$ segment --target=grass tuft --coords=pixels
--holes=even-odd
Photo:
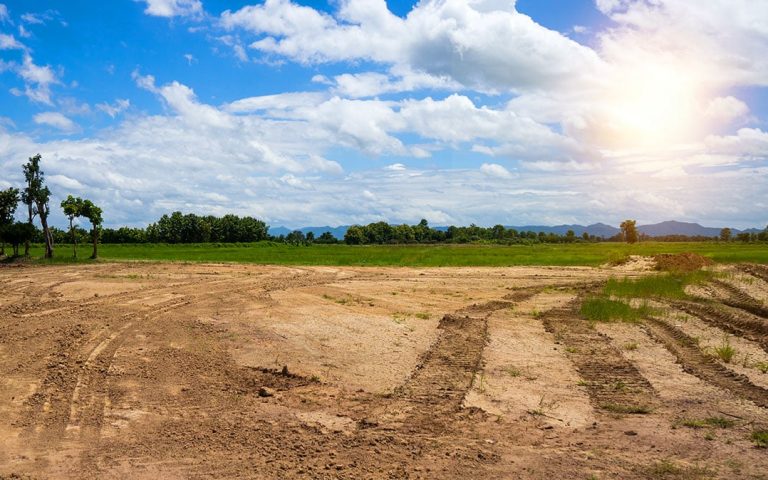
[[[604,289],[603,293],[608,296],[635,298],[664,298],[681,299],[689,297],[685,292],[685,286],[704,283],[712,278],[713,273],[706,271],[695,271],[687,273],[671,273],[660,275],[656,275],[635,279],[624,278],[620,279],[609,279]]]
[[[750,437],[754,444],[758,448],[768,448],[768,430],[756,430],[752,432],[751,437]]]
[[[730,363],[736,353],[736,349],[731,345],[727,337],[726,337],[723,342],[719,347],[715,347],[714,351],[717,357],[721,360],[726,363]]]
[[[651,313],[651,309],[647,305],[643,305],[639,308],[635,308],[622,301],[601,297],[589,297],[581,304],[581,312],[582,316],[591,321],[604,322],[615,322],[617,321],[635,323]]]

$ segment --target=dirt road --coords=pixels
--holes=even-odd
[[[730,274],[695,292],[702,300],[660,304],[657,316],[641,324],[588,324],[578,313],[579,303],[595,284],[612,276],[637,275],[641,272],[583,268],[293,268],[256,266],[123,263],[86,266],[3,267],[0,276],[0,478],[180,478],[457,478],[598,478],[768,478],[768,450],[755,448],[749,437],[754,430],[768,428],[768,367],[766,303],[768,272],[761,266],[729,267]],[[729,364],[715,358],[711,352],[726,339],[737,351]]]

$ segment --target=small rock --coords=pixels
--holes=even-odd
[[[258,391],[259,398],[260,397],[270,397],[274,396],[275,392],[273,389],[266,387],[260,387]]]
[[[637,431],[629,430],[624,432],[626,436],[627,435],[630,436],[634,436],[638,435]]]

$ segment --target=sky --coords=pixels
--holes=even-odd
[[[433,225],[617,224],[630,217],[642,224],[674,219],[712,226],[765,227],[768,215],[768,0],[362,0],[234,0],[0,0],[0,189],[23,185],[22,163],[38,152],[52,193],[52,224],[66,225],[59,203],[69,194],[89,198],[104,208],[105,226],[143,226],[172,211],[220,215],[230,213],[255,216],[274,226],[344,225],[379,221],[416,223],[424,217]]]

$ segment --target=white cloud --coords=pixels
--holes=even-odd
[[[135,0],[138,1],[145,1],[146,5],[145,13],[152,16],[167,17],[173,17],[177,16],[186,17],[196,17],[202,15],[203,11],[203,3],[199,0]]]
[[[0,50],[14,50],[12,49],[26,50],[26,47],[15,39],[13,35],[4,34],[0,33]]]
[[[221,17],[221,24],[229,30],[242,29],[262,37],[251,43],[251,48],[269,54],[279,55],[304,63],[369,60],[424,73],[437,78],[448,78],[465,86],[485,90],[518,91],[572,84],[599,72],[602,66],[596,53],[558,33],[538,25],[527,16],[514,11],[514,2],[500,2],[491,8],[489,2],[468,2],[461,0],[429,0],[417,4],[404,20],[389,11],[384,0],[343,0],[336,17],[284,0],[266,0],[263,5],[247,6],[235,12],[225,11]]]
[[[59,83],[57,76],[49,65],[42,66],[36,65],[30,54],[24,54],[23,63],[16,67],[16,71],[25,83],[24,95],[34,102],[52,105],[51,96],[51,85]],[[22,94],[22,92],[18,91],[13,94]]]
[[[750,110],[747,104],[740,100],[731,96],[719,97],[712,99],[705,109],[705,116],[719,125],[726,124],[735,121],[745,119],[749,114]]]
[[[130,107],[130,100],[126,99],[116,99],[114,103],[110,104],[106,102],[97,104],[96,107],[97,108],[113,118],[124,111]]]
[[[192,65],[193,63],[197,63],[197,59],[191,53],[187,53],[182,56],[187,60],[188,65]]]
[[[42,112],[44,113],[39,113],[34,116],[34,120],[36,124],[50,126],[67,133],[70,133],[78,129],[74,122],[59,112]]]
[[[502,165],[491,163],[485,163],[480,166],[480,171],[491,177],[507,178],[511,178],[512,174],[504,167]]]
[[[3,23],[10,22],[10,15],[8,11],[7,6],[4,4],[0,4],[0,23]]]

